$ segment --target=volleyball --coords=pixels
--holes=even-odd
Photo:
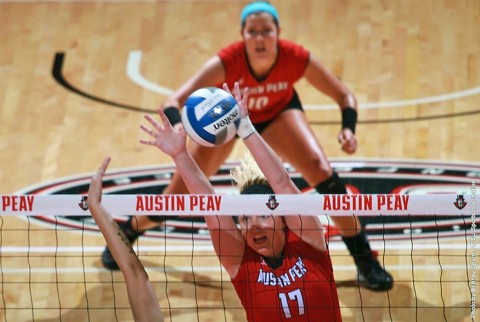
[[[214,87],[207,87],[196,90],[188,97],[182,111],[182,122],[186,132],[193,140],[202,145],[211,147],[223,144],[234,138],[240,121],[240,109],[236,101],[232,95],[226,91],[222,89]]]

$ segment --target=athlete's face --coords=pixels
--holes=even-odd
[[[269,13],[257,13],[249,15],[246,19],[244,27],[242,30],[242,36],[245,42],[248,56],[250,60],[269,59],[275,60],[277,52],[277,46],[279,33],[279,29],[275,23],[274,18]]]
[[[285,242],[285,222],[282,217],[266,216],[243,216],[239,218],[241,231],[248,245],[262,256],[269,257],[279,256],[283,249]]]

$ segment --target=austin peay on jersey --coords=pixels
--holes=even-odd
[[[276,269],[270,268],[260,255],[251,248],[246,246],[244,257],[238,273],[232,282],[246,312],[248,321],[341,321],[341,317],[337,292],[334,280],[332,265],[329,253],[316,250],[293,233],[287,229],[284,251],[284,257],[282,265]]]

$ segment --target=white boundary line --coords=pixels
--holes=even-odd
[[[129,78],[136,84],[151,91],[164,95],[168,96],[172,94],[173,90],[160,86],[144,78],[140,71],[141,62],[142,58],[142,52],[137,50],[133,50],[135,51],[130,51],[127,62],[126,69],[126,73]]]
[[[370,102],[360,103],[362,109],[372,109],[404,107],[408,106],[429,104],[468,97],[480,94],[480,87],[473,88],[451,93],[428,97],[388,102]],[[136,84],[148,90],[164,95],[168,96],[172,94],[173,90],[156,84],[144,78],[140,72],[140,69],[142,57],[142,52],[138,50],[132,50],[129,54],[126,67],[127,76]],[[334,104],[307,105],[303,107],[308,110],[327,110],[338,109],[338,106]]]

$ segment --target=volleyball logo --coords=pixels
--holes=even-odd
[[[182,111],[182,122],[186,132],[193,140],[202,145],[210,147],[223,144],[231,140],[235,136],[240,120],[240,108],[232,95],[226,91],[222,89],[214,87],[207,87],[196,90],[188,97]]]

